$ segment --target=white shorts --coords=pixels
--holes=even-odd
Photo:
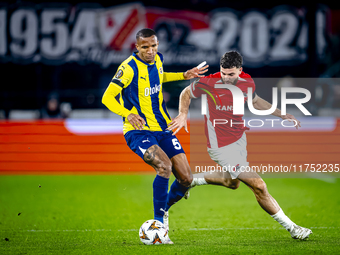
[[[240,173],[246,170],[249,165],[249,162],[247,162],[247,154],[246,145],[247,147],[246,135],[244,132],[241,138],[235,142],[229,145],[219,148],[213,149],[208,147],[208,152],[212,160],[222,167],[223,171],[228,171],[233,179],[236,179]]]

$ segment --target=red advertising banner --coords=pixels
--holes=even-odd
[[[154,172],[153,168],[144,163],[141,158],[129,149],[123,136],[120,124],[115,127],[102,120],[82,120],[70,122],[61,121],[20,121],[0,122],[0,174],[31,173],[54,173],[63,172],[92,173],[115,172],[125,173],[140,172]],[[339,164],[340,120],[335,118],[335,125],[332,130],[295,132],[270,131],[258,132],[247,132],[248,146],[248,160],[251,165],[269,165],[292,164],[298,167],[302,164]],[[202,135],[204,123],[193,123],[190,127],[190,133],[181,130],[177,135],[189,159],[211,162],[208,153],[197,153],[206,150],[206,138]],[[195,146],[190,146],[190,138],[195,141]]]

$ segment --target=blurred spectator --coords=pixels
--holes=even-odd
[[[46,105],[41,111],[41,117],[44,118],[61,118],[61,113],[60,108],[59,97],[57,93],[51,93],[48,97],[48,99]]]
[[[64,102],[60,104],[61,117],[64,118],[68,118],[70,116],[72,109],[71,104],[66,102]]]
[[[57,119],[59,118],[64,119],[69,117],[72,110],[71,104],[66,102],[60,103],[58,94],[53,92],[48,97],[45,107],[41,109],[41,118],[46,119]]]
[[[56,93],[51,93],[48,97],[48,99],[46,105],[41,111],[41,118],[47,119],[50,118],[67,118],[70,116],[71,110],[72,112],[71,104],[66,102],[60,103],[59,99],[59,95]]]

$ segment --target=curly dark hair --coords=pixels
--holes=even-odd
[[[234,67],[239,68],[241,68],[243,63],[243,61],[242,57],[239,52],[235,51],[228,51],[230,52],[226,52],[221,58],[220,61],[220,65],[222,68],[229,69]]]
[[[137,40],[141,37],[146,38],[150,37],[154,35],[156,36],[156,32],[153,30],[148,28],[144,28],[144,29],[139,30],[136,35],[136,40]]]

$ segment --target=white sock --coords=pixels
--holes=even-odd
[[[192,182],[190,186],[193,187],[195,186],[206,185],[208,184],[205,179],[204,176],[205,173],[198,173],[200,174],[195,174],[195,177],[194,177]]]
[[[292,228],[294,224],[285,214],[281,208],[280,209],[276,214],[270,216],[283,226],[286,230],[290,231]]]

